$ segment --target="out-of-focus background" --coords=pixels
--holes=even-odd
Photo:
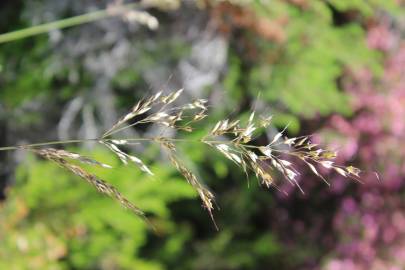
[[[96,137],[106,130],[138,100],[162,89],[169,91],[184,87],[183,102],[196,98],[209,99],[210,115],[189,138],[202,136],[205,130],[219,120],[227,117],[248,115],[254,106],[260,112],[274,115],[274,122],[267,134],[268,138],[288,124],[287,135],[292,136],[314,134],[315,141],[339,150],[339,164],[352,164],[365,170],[362,185],[331,172],[323,171],[332,186],[327,186],[303,166],[299,181],[305,191],[305,196],[287,183],[281,186],[290,193],[287,197],[276,190],[262,188],[252,176],[249,188],[244,173],[217,153],[198,143],[181,143],[182,156],[214,192],[221,210],[213,212],[220,229],[216,231],[192,188],[172,168],[156,146],[141,145],[131,150],[144,158],[157,175],[151,179],[134,167],[124,167],[106,150],[90,144],[75,145],[69,149],[93,156],[117,167],[113,170],[99,170],[99,175],[116,186],[132,201],[151,215],[157,231],[152,232],[144,221],[97,192],[81,180],[50,163],[21,151],[0,151],[0,269],[325,269],[329,270],[374,269],[405,269],[405,43],[405,8],[402,0],[326,0],[322,1],[302,0],[200,0],[144,0],[141,6],[118,15],[64,29],[58,29],[23,39],[15,35],[10,41],[0,44],[0,146],[46,141]],[[129,3],[110,0],[30,0],[2,0],[0,4],[0,34],[95,11]],[[125,136],[146,136],[157,132],[154,125],[128,131]],[[379,173],[381,181],[376,180],[373,170]]]

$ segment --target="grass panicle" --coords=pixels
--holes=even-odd
[[[343,176],[360,182],[361,169],[351,166],[342,166],[335,163],[337,152],[321,148],[319,145],[312,143],[309,136],[305,136],[289,138],[285,134],[285,129],[273,136],[266,145],[254,145],[256,136],[264,132],[271,123],[273,116],[258,116],[253,110],[246,122],[239,119],[226,119],[218,121],[204,137],[195,141],[162,136],[134,138],[115,138],[116,134],[126,129],[143,124],[156,124],[166,128],[171,128],[178,131],[193,132],[195,123],[208,116],[207,99],[197,99],[189,103],[178,105],[177,101],[183,92],[183,88],[166,95],[161,91],[150,97],[137,102],[128,113],[121,118],[107,131],[99,138],[77,140],[48,142],[17,146],[1,147],[0,151],[22,149],[28,150],[54,163],[78,176],[86,181],[101,193],[115,199],[123,206],[129,209],[139,216],[145,218],[143,211],[134,205],[119,192],[115,187],[80,167],[75,162],[110,168],[111,166],[79,154],[60,149],[50,148],[49,145],[61,145],[89,141],[94,141],[106,147],[126,165],[133,163],[142,171],[150,175],[154,174],[141,159],[122,150],[127,146],[142,142],[156,143],[167,152],[169,161],[194,189],[201,199],[203,207],[207,210],[216,228],[218,228],[215,222],[213,213],[215,201],[215,197],[206,185],[190,170],[181,162],[176,153],[176,143],[182,141],[203,143],[216,150],[243,170],[246,175],[253,173],[265,187],[273,187],[282,192],[274,172],[278,172],[287,181],[303,192],[298,180],[299,172],[295,163],[299,161],[306,165],[315,175],[329,185],[328,181],[323,177],[318,168],[322,167],[334,171]]]

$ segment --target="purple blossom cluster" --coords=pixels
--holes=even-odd
[[[396,29],[387,21],[382,21],[368,29],[367,42],[369,47],[379,51],[383,56],[383,73],[377,76],[367,69],[349,71],[343,83],[344,88],[351,96],[352,107],[355,112],[354,116],[350,119],[335,115],[330,120],[324,133],[336,133],[333,138],[340,147],[339,154],[340,162],[355,162],[358,166],[366,171],[362,178],[365,184],[355,185],[351,184],[340,177],[332,178],[332,189],[340,198],[337,210],[332,220],[332,229],[337,239],[334,250],[323,265],[323,269],[334,270],[388,269],[393,270],[405,269],[405,195],[404,191],[405,177],[405,41],[400,39],[400,31]],[[379,182],[373,172],[377,170],[380,176]]]

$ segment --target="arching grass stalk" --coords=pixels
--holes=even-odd
[[[198,140],[191,140],[167,137],[163,135],[154,137],[134,138],[117,138],[111,137],[121,131],[142,124],[155,124],[181,131],[194,132],[193,124],[207,117],[207,100],[199,99],[189,103],[174,107],[170,107],[182,93],[183,88],[167,95],[160,92],[135,104],[129,112],[120,119],[107,131],[100,138],[76,140],[55,141],[4,147],[0,147],[0,151],[23,149],[34,153],[53,162],[85,180],[100,192],[115,199],[124,206],[145,219],[145,214],[128,200],[112,185],[85,170],[72,161],[111,169],[111,166],[80,154],[50,147],[56,145],[62,145],[92,141],[106,147],[126,165],[131,163],[136,165],[140,170],[153,176],[153,173],[142,159],[123,150],[123,146],[128,146],[135,143],[144,141],[156,143],[166,152],[171,163],[196,191],[200,198],[204,207],[208,212],[215,225],[213,214],[215,197],[206,185],[198,179],[196,175],[183,164],[176,151],[176,142],[198,142],[206,144],[221,153],[244,171],[247,176],[251,171],[260,179],[262,184],[267,187],[274,187],[279,190],[278,184],[271,172],[276,170],[292,185],[296,186],[304,193],[297,180],[300,173],[296,168],[294,162],[300,161],[310,168],[313,173],[329,185],[328,181],[319,173],[316,166],[321,166],[335,171],[345,177],[360,181],[360,169],[352,166],[342,166],[334,163],[337,152],[320,148],[317,144],[312,143],[309,136],[289,138],[284,134],[284,130],[276,134],[267,145],[252,145],[255,134],[266,129],[271,123],[272,117],[256,117],[254,110],[250,115],[249,119],[244,123],[238,119],[234,120],[227,119],[219,121],[204,137]]]

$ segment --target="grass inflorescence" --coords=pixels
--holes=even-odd
[[[188,140],[169,137],[164,135],[154,137],[132,138],[117,138],[113,136],[126,129],[143,124],[157,124],[180,131],[194,132],[193,124],[207,117],[207,99],[197,99],[190,103],[179,105],[174,105],[175,101],[183,94],[183,88],[166,95],[161,91],[150,97],[141,100],[134,105],[131,110],[120,119],[107,131],[99,138],[76,140],[47,142],[16,146],[0,147],[0,151],[22,149],[33,152],[39,156],[53,162],[83,179],[103,194],[114,198],[124,207],[131,210],[137,215],[146,219],[144,212],[133,204],[120,193],[115,187],[93,174],[88,172],[78,164],[82,163],[111,169],[111,166],[80,154],[50,147],[52,145],[60,145],[90,141],[94,141],[104,146],[115,155],[126,165],[131,163],[147,174],[153,175],[152,171],[141,158],[126,152],[123,147],[144,141],[156,143],[166,152],[171,163],[196,191],[200,198],[203,206],[208,212],[216,228],[213,214],[215,197],[206,185],[181,161],[176,152],[176,142]],[[340,166],[335,163],[336,152],[320,148],[317,144],[312,143],[309,136],[305,136],[289,138],[285,134],[285,129],[276,134],[267,145],[254,145],[255,134],[267,129],[272,120],[271,116],[259,116],[253,111],[247,121],[225,119],[217,122],[205,136],[197,141],[205,144],[218,151],[242,169],[246,175],[253,172],[264,186],[280,189],[275,179],[273,171],[278,171],[290,184],[299,188],[303,192],[297,179],[300,174],[294,163],[296,159],[302,162],[318,177],[329,184],[316,167],[320,166],[334,170],[342,176],[359,181],[361,170],[352,166]]]

